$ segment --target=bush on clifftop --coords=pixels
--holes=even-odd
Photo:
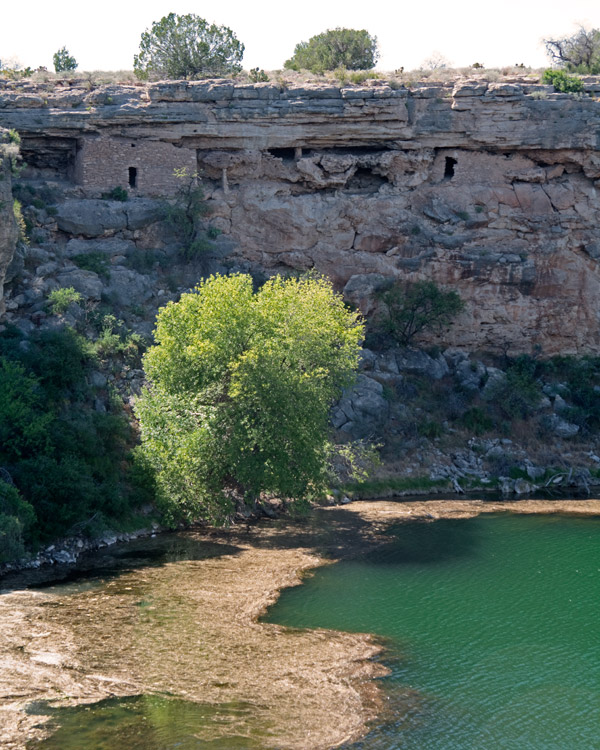
[[[343,68],[350,70],[367,70],[374,67],[379,56],[377,38],[372,36],[365,30],[359,30],[339,28],[329,30],[313,37],[307,42],[301,42],[296,45],[293,57],[285,62],[284,67],[288,69],[298,70],[303,69],[316,73]]]
[[[244,48],[230,28],[223,26],[217,26],[194,14],[178,15],[172,13],[153,23],[151,28],[142,34],[139,54],[134,56],[134,72],[139,79],[147,79],[153,77],[171,79],[195,79],[210,75],[226,75],[240,71]]]

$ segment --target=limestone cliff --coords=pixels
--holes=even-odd
[[[540,347],[544,354],[600,352],[600,210],[596,192],[600,175],[600,81],[588,79],[585,97],[575,98],[526,80],[508,82],[462,81],[451,85],[395,89],[380,82],[361,87],[314,86],[283,88],[271,84],[235,85],[230,81],[176,82],[86,90],[63,86],[44,90],[24,85],[0,90],[0,123],[19,129],[29,171],[39,177],[59,177],[80,186],[80,197],[94,197],[118,185],[139,196],[168,195],[177,185],[173,169],[199,170],[204,178],[215,224],[229,241],[230,262],[271,272],[315,268],[326,273],[367,311],[371,303],[369,292],[385,278],[430,279],[457,289],[468,306],[444,340],[466,348],[507,349],[514,353]]]
[[[16,245],[18,233],[13,211],[13,201],[11,189],[11,171],[12,161],[16,155],[16,147],[10,143],[7,131],[0,129],[0,315],[4,314],[3,288],[6,271],[12,260]]]

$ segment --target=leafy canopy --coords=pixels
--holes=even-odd
[[[154,77],[170,79],[196,79],[206,75],[224,75],[239,72],[244,51],[244,45],[239,42],[232,30],[224,26],[217,26],[194,14],[178,15],[172,13],[153,23],[151,29],[144,32],[141,37],[139,54],[134,56],[134,72],[139,79]]]
[[[360,30],[337,28],[324,32],[296,45],[293,57],[284,63],[285,68],[296,70],[304,69],[317,73],[342,68],[349,70],[365,70],[373,68],[377,61],[379,55],[376,37],[372,37],[366,30]]]
[[[544,40],[547,52],[553,63],[570,72],[589,74],[600,74],[600,29],[587,29],[581,27],[573,35],[560,38]]]
[[[295,279],[272,278],[255,294],[250,275],[212,276],[176,303],[170,303],[159,312],[155,334],[156,345],[148,351],[143,362],[150,385],[135,405],[141,426],[142,448],[155,471],[160,500],[167,517],[202,518],[225,522],[239,500],[252,503],[263,493],[275,494],[284,499],[302,500],[325,485],[328,460],[328,412],[333,401],[351,381],[357,366],[363,330],[358,314],[348,311],[328,280],[318,277]]]
[[[53,61],[55,72],[63,72],[75,70],[78,66],[76,59],[70,55],[66,47],[63,47],[53,54]]]
[[[464,304],[457,292],[440,289],[433,281],[419,281],[406,285],[396,282],[379,296],[383,304],[382,318],[378,321],[382,334],[390,336],[399,345],[408,345],[421,333],[428,330],[440,330],[451,322],[456,315],[463,310]]]

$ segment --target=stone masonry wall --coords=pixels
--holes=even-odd
[[[75,181],[90,192],[112,189],[117,186],[130,190],[137,194],[151,196],[171,195],[181,183],[175,175],[175,170],[186,169],[189,174],[195,174],[197,167],[195,150],[155,140],[130,140],[101,137],[99,138],[83,138],[79,145],[75,167]]]

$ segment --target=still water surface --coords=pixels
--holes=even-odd
[[[387,647],[384,658],[392,673],[383,682],[391,710],[353,750],[600,750],[600,518],[500,515],[399,525],[389,530],[389,544],[317,570],[302,586],[285,591],[266,619],[289,626],[370,632],[382,637]],[[49,713],[57,732],[47,740],[32,746],[41,750],[190,750],[271,747],[261,727],[248,734],[245,729],[254,712],[249,703],[208,706],[163,695],[113,699],[88,706],[58,710],[32,706],[33,712]],[[56,595],[106,585],[106,569],[96,580],[93,573],[73,574],[73,581],[51,586]],[[176,553],[175,559],[196,559],[215,553],[206,545],[193,545]],[[131,559],[131,568],[156,565],[162,560],[161,539],[154,540],[156,559]],[[123,560],[108,576],[122,574]]]
[[[268,616],[269,621],[297,627],[321,627],[372,632],[385,637],[396,657],[389,660],[391,674],[385,681],[390,697],[390,717],[353,748],[359,750],[589,750],[600,747],[600,519],[508,515],[398,526],[390,532],[390,544],[351,560],[317,570],[303,586],[285,591]]]

